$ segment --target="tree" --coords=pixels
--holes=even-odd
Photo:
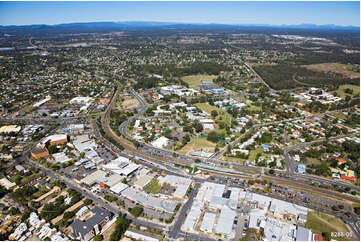
[[[214,120],[218,115],[218,112],[216,110],[212,110],[211,112],[211,116],[213,117]]]
[[[16,215],[20,213],[20,212],[16,207],[12,207],[10,208],[8,213],[11,215]]]
[[[93,241],[102,241],[103,239],[103,235],[99,234],[95,236],[94,235]]]
[[[215,131],[211,131],[208,135],[207,140],[208,140],[212,142],[217,142],[218,138],[218,133]]]
[[[93,202],[91,199],[87,198],[84,200],[84,204],[88,206],[92,204]]]
[[[56,145],[52,145],[48,147],[48,150],[50,154],[53,154],[58,152],[58,149]]]
[[[130,209],[130,213],[134,216],[137,217],[141,215],[143,211],[143,208],[139,207],[140,206],[136,206]]]

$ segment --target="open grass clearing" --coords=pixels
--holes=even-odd
[[[212,114],[210,113],[214,110],[218,112],[218,117],[217,115],[216,120],[221,120],[229,125],[230,125],[233,118],[231,115],[224,110],[215,106],[213,106],[207,103],[198,103],[194,105],[196,106],[196,107],[206,112],[210,115]],[[211,116],[208,117],[211,118]]]
[[[351,97],[357,94],[359,95],[360,93],[360,87],[356,85],[346,84],[348,85],[343,85],[339,86],[338,90],[336,92],[341,98],[345,98],[348,95],[352,96]],[[353,92],[352,94],[348,94],[344,91],[348,88],[354,91]]]
[[[352,78],[350,79],[356,78],[360,78],[360,73],[353,70],[355,67],[356,66],[337,63],[322,63],[320,64],[304,65],[306,68],[311,70],[323,72],[330,72],[340,74],[347,78]]]
[[[188,83],[190,88],[196,88],[203,83],[201,82],[204,81],[212,81],[217,78],[217,75],[209,75],[197,74],[199,75],[194,75],[184,76],[183,75],[182,80]]]
[[[153,194],[158,194],[161,189],[161,185],[159,184],[157,179],[153,179],[148,185],[144,187],[144,190],[148,192],[148,191]]]
[[[192,137],[190,141],[183,148],[179,150],[179,153],[183,154],[187,154],[187,155],[195,151],[199,151],[201,150],[205,152],[209,152],[213,153],[215,148],[216,144],[209,141],[206,138],[202,137]]]
[[[306,227],[307,228],[311,229],[313,233],[321,234],[323,232],[347,232],[349,231],[346,225],[343,221],[338,218],[334,217],[321,213],[312,212],[308,212],[307,218]],[[347,241],[347,238],[345,238],[339,237],[341,238],[334,238],[337,239],[342,240],[346,239]],[[348,238],[350,240],[352,238]]]

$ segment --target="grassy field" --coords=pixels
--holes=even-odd
[[[144,190],[154,194],[158,193],[161,189],[161,185],[159,184],[157,179],[153,179],[148,185],[144,187]]]
[[[190,88],[196,88],[197,86],[202,84],[202,81],[212,81],[218,77],[215,75],[206,75],[198,74],[200,75],[196,75],[184,76],[183,75],[182,80],[188,83]]]
[[[337,218],[326,215],[327,214],[312,212],[308,212],[307,218],[306,227],[307,228],[311,229],[313,233],[317,233],[320,234],[323,232],[348,232],[348,230],[344,222],[341,220]]]
[[[201,137],[192,137],[189,143],[179,150],[179,153],[184,154],[189,154],[195,151],[199,151],[202,150],[206,152],[210,152],[213,153],[215,148],[216,144],[209,141],[205,138]]]
[[[336,113],[330,114],[330,116],[343,120],[344,120],[348,117],[346,115],[341,112]]]
[[[316,165],[321,163],[321,161],[319,159],[315,158],[313,158],[307,157],[307,165],[313,164]]]
[[[343,85],[339,86],[338,90],[336,92],[341,98],[345,98],[347,96],[345,95],[349,95],[353,96],[360,93],[360,87],[356,85],[352,85],[348,84],[349,85]],[[348,88],[349,88],[353,90],[353,92],[354,93],[350,94],[345,93],[345,89]]]
[[[248,108],[247,109],[251,111],[261,111],[261,107],[260,106],[250,105],[246,107]]]
[[[352,70],[353,66],[339,63],[323,63],[321,64],[306,65],[303,67],[307,67],[305,68],[316,71],[327,72],[337,73],[342,75],[347,78],[359,78],[361,74]]]
[[[264,150],[262,148],[258,148],[254,150],[252,150],[250,151],[248,159],[249,161],[253,161],[255,158],[258,152],[259,153],[263,153]]]
[[[222,121],[224,121],[229,125],[230,125],[232,120],[232,116],[224,110],[221,109],[215,106],[213,106],[207,103],[199,103],[195,104],[196,107],[206,112],[210,115],[213,110],[216,110],[218,113],[218,117],[217,115],[216,120],[218,120],[222,118]]]

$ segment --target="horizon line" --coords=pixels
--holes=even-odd
[[[189,22],[163,21],[141,20],[140,21],[134,20],[109,21],[103,20],[105,21],[100,21],[78,22],[66,22],[54,24],[37,23],[31,24],[13,25],[15,24],[9,25],[0,25],[0,26],[7,27],[22,27],[38,25],[53,26],[71,24],[75,24],[98,23],[157,23],[162,24],[160,23],[169,24],[190,24],[197,25],[195,24],[202,25],[217,25],[250,26],[255,26],[284,27],[291,26],[312,25],[317,27],[328,26],[341,27],[345,28],[347,27],[360,28],[360,25],[344,25],[330,24],[315,24],[311,23],[289,24],[276,24],[254,23],[224,23],[210,22],[206,23],[198,22]]]

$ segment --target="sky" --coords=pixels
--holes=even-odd
[[[267,24],[276,25],[289,24],[332,24],[346,26],[351,25],[356,26],[360,26],[360,1],[348,2],[230,2],[6,2],[0,1],[0,25],[58,24],[63,23],[85,22],[118,21],[148,21],[167,22],[200,23],[241,24]]]

